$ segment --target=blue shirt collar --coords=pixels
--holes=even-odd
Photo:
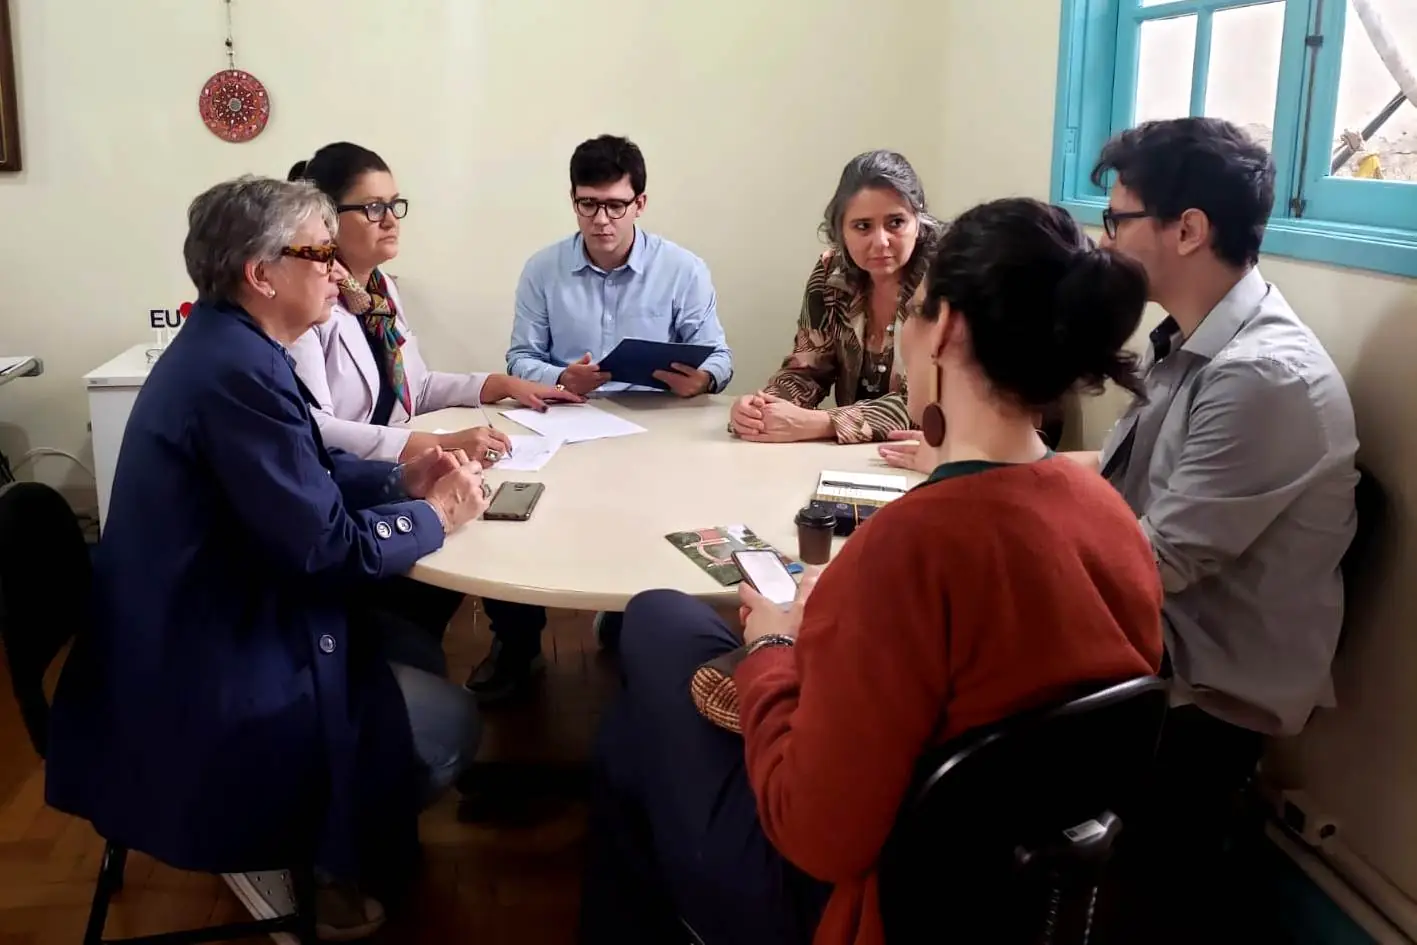
[[[647,238],[643,230],[636,226],[634,239],[630,253],[625,263],[620,268],[628,268],[639,275],[644,273],[643,265]],[[586,268],[592,268],[599,272],[605,272],[591,261],[586,251],[583,236],[578,232],[573,240],[570,270],[574,274]]]

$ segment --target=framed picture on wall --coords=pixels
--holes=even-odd
[[[16,172],[22,169],[20,146],[15,63],[11,25],[9,0],[0,0],[0,172]]]

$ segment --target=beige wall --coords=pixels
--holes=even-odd
[[[1310,791],[1323,809],[1339,820],[1346,845],[1410,896],[1417,896],[1417,692],[1417,608],[1411,589],[1417,585],[1417,550],[1410,511],[1417,499],[1417,386],[1417,282],[1271,257],[1263,260],[1263,272],[1278,285],[1322,339],[1349,380],[1362,440],[1361,460],[1372,467],[1391,494],[1393,505],[1378,590],[1359,612],[1336,671],[1341,707],[1316,716],[1306,733],[1282,747],[1283,775]],[[942,166],[932,169],[940,211],[949,213],[983,199],[1013,193],[1045,195],[1049,187],[1060,0],[991,0],[990,4],[949,4],[948,36],[954,37],[940,56],[940,79],[948,98],[939,128],[946,152]],[[1084,404],[1082,441],[1096,447],[1123,405],[1115,395]]]
[[[578,139],[606,130],[632,134],[648,152],[651,202],[645,223],[706,257],[718,286],[722,316],[738,356],[738,390],[763,378],[788,345],[802,285],[817,249],[814,225],[845,158],[870,146],[897,146],[914,160],[941,215],[1005,193],[1044,196],[1048,189],[1059,0],[998,0],[926,5],[901,0],[865,8],[845,0],[736,0],[698,7],[623,0],[614,16],[570,0],[443,0],[395,5],[374,0],[243,0],[236,4],[239,64],[261,76],[273,92],[273,120],[264,136],[243,146],[220,143],[197,120],[195,94],[208,74],[224,65],[219,0],[13,0],[27,171],[0,178],[1,354],[27,352],[46,358],[46,376],[0,388],[0,446],[12,455],[37,445],[87,453],[81,375],[124,348],[147,339],[146,312],[189,297],[179,252],[187,200],[216,179],[248,171],[280,174],[325,141],[351,137],[384,153],[414,203],[397,265],[413,319],[437,367],[498,368],[505,346],[516,274],[525,256],[573,226],[565,195],[565,160]],[[1338,670],[1342,708],[1322,715],[1290,748],[1294,774],[1342,824],[1343,836],[1360,855],[1412,895],[1417,887],[1417,635],[1403,590],[1417,585],[1417,557],[1408,510],[1417,496],[1417,370],[1417,283],[1268,258],[1263,266],[1316,329],[1349,377],[1358,410],[1364,457],[1391,490],[1395,505],[1383,587],[1360,618]],[[1096,446],[1120,403],[1108,397],[1085,404],[1079,438]],[[60,459],[43,459],[35,470],[44,479],[81,486],[84,478]]]
[[[702,254],[713,271],[722,319],[737,354],[737,388],[760,383],[789,348],[801,291],[819,248],[815,228],[844,161],[867,147],[896,147],[920,163],[928,185],[939,185],[936,129],[916,119],[939,112],[931,59],[909,3],[884,4],[866,16],[848,0],[732,0],[703,6],[626,0],[612,7],[559,0],[240,0],[234,6],[238,63],[266,82],[274,102],[269,129],[253,142],[232,146],[210,135],[197,115],[197,93],[208,75],[225,65],[223,4],[216,0],[13,0],[26,171],[0,177],[1,351],[44,356],[47,373],[0,389],[0,445],[12,458],[36,445],[88,454],[81,375],[130,345],[148,340],[147,309],[172,307],[191,295],[179,255],[187,202],[211,182],[246,171],[284,175],[291,164],[330,140],[353,139],[382,153],[413,203],[396,264],[412,320],[437,368],[503,369],[518,270],[529,253],[574,229],[565,165],[576,142],[605,131],[631,135],[648,155],[650,201],[644,224]],[[62,458],[43,458],[34,470],[41,478],[78,487],[88,478]]]

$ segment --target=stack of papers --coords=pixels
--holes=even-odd
[[[560,404],[551,406],[544,412],[528,409],[516,409],[505,412],[505,417],[548,438],[568,444],[629,435],[647,432],[646,428],[588,404]]]

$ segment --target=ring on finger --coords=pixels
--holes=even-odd
[[[484,458],[491,462],[495,462],[501,457],[497,450],[489,448],[484,451]]]

